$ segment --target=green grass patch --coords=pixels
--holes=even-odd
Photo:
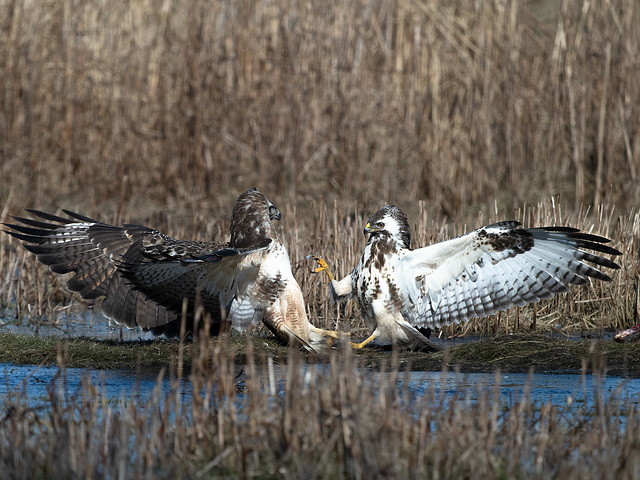
[[[617,343],[610,340],[573,340],[552,338],[545,335],[523,335],[495,336],[497,337],[454,345],[442,352],[425,352],[398,349],[395,353],[388,349],[373,347],[355,353],[362,368],[378,369],[392,361],[398,361],[398,367],[421,371],[438,371],[444,368],[456,368],[469,372],[490,372],[498,369],[507,372],[527,372],[532,369],[537,372],[563,372],[580,371],[605,373],[624,376],[640,376],[640,343]],[[198,343],[186,342],[181,345],[179,341],[161,339],[138,341],[99,340],[84,338],[56,338],[0,333],[0,363],[31,364],[55,364],[60,362],[69,367],[104,369],[123,369],[160,367],[176,364],[181,354],[183,366],[190,366],[193,358],[197,358],[202,346]],[[251,353],[256,364],[264,364],[270,357],[277,363],[287,363],[289,350],[270,337],[253,337],[251,344]],[[244,365],[247,361],[247,344],[245,335],[233,335],[218,339],[210,339],[208,346],[210,350],[220,350],[237,364]],[[305,355],[306,361],[311,363],[327,361],[325,357]]]

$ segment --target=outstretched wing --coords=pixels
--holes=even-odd
[[[175,255],[168,259],[163,255],[158,258],[146,249],[141,259],[133,259],[126,256],[120,261],[118,266],[123,275],[137,291],[144,293],[147,298],[175,312],[181,312],[185,298],[188,312],[192,312],[199,305],[216,319],[230,321],[232,326],[241,331],[245,330],[250,324],[260,322],[261,315],[252,299],[247,294],[250,286],[255,280],[271,240],[251,248],[235,248],[226,246],[217,250],[202,251],[200,255],[194,253]]]
[[[396,267],[396,280],[403,295],[403,316],[412,324],[421,327],[437,327],[493,314],[499,311],[552,297],[558,293],[568,291],[572,284],[587,285],[592,277],[609,282],[610,277],[585,262],[616,269],[618,265],[608,259],[580,250],[588,249],[607,254],[620,255],[618,251],[605,245],[609,240],[599,236],[583,233],[576,229],[564,227],[521,229],[518,222],[501,222],[481,228],[463,236],[412,251],[406,250]]]
[[[84,299],[95,299],[103,296],[102,310],[105,315],[130,327],[139,326],[146,329],[153,329],[155,333],[177,334],[179,330],[182,308],[182,298],[195,299],[195,292],[190,280],[201,274],[198,267],[188,263],[174,271],[176,259],[207,258],[210,262],[234,256],[238,252],[229,252],[226,244],[214,242],[201,242],[176,240],[149,228],[136,225],[112,226],[72,212],[64,211],[70,218],[65,218],[34,210],[28,211],[38,219],[13,217],[20,224],[5,224],[13,230],[6,232],[22,241],[26,248],[37,255],[39,261],[49,266],[52,272],[60,274],[74,273],[67,283],[68,290],[78,292]],[[168,273],[164,287],[157,294],[151,295],[152,286],[144,284],[137,285],[125,276],[125,271],[120,267],[124,263],[139,263],[166,264]],[[220,323],[220,308],[218,296],[204,292],[200,299],[205,309],[212,314],[214,322]]]

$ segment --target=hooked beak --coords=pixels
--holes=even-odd
[[[272,209],[270,209],[269,215],[269,219],[272,220],[276,220],[280,221],[281,219],[281,214],[279,210],[274,208]]]
[[[366,236],[366,234],[374,233],[379,231],[379,228],[375,227],[376,226],[371,226],[369,222],[365,225],[363,232]]]

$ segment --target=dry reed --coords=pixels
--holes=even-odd
[[[47,398],[29,404],[19,391],[4,399],[0,416],[0,463],[4,478],[314,478],[596,478],[637,479],[640,469],[637,453],[640,428],[638,405],[622,396],[610,395],[605,403],[603,393],[596,390],[593,408],[569,401],[563,405],[532,401],[527,390],[511,400],[500,399],[499,391],[478,384],[476,401],[470,402],[461,395],[438,393],[437,385],[426,385],[422,394],[413,396],[394,356],[374,382],[349,350],[334,352],[326,366],[305,367],[294,351],[286,364],[279,367],[268,361],[255,365],[250,342],[245,375],[239,378],[232,358],[222,343],[204,342],[184,382],[179,369],[168,374],[173,385],[168,393],[159,384],[151,397],[142,401],[126,393],[116,402],[108,398],[100,386],[86,379],[80,392],[70,393],[64,389],[64,368],[49,388]],[[189,390],[189,402],[184,401],[184,391]]]
[[[510,208],[558,194],[571,205],[613,203],[624,213],[640,203],[640,113],[636,107],[640,102],[640,13],[633,0],[563,1],[557,24],[540,23],[516,1],[449,2],[433,0],[364,1],[311,4],[295,1],[224,2],[147,0],[130,3],[68,0],[44,3],[15,0],[0,3],[0,73],[2,80],[0,139],[3,181],[0,198],[13,211],[26,205],[77,205],[92,213],[99,207],[111,212],[172,210],[216,214],[235,194],[251,185],[300,205],[319,198],[344,204],[427,200],[431,212],[455,217],[496,201]]]
[[[222,239],[234,197],[253,185],[262,190],[284,210],[283,232],[314,324],[363,332],[356,305],[334,307],[303,259],[309,253],[323,254],[342,276],[354,266],[363,245],[362,220],[384,202],[396,203],[408,212],[418,246],[443,239],[496,219],[517,218],[530,225],[569,224],[610,236],[623,255],[613,283],[594,285],[532,308],[514,310],[500,317],[500,330],[528,329],[535,311],[537,328],[572,330],[619,328],[638,320],[640,205],[640,11],[635,0],[565,0],[554,24],[541,23],[524,10],[519,0],[469,2],[428,0],[299,2],[142,0],[134,2],[1,0],[0,5],[0,221],[31,206],[52,211],[63,206],[111,222],[134,219],[176,236]],[[169,396],[158,392],[143,408],[132,401],[114,410],[96,385],[86,384],[79,397],[71,398],[53,384],[42,409],[34,409],[17,395],[4,402],[0,420],[0,471],[15,478],[52,477],[231,478],[256,476],[298,478],[638,478],[638,405],[605,404],[598,411],[570,410],[520,399],[499,410],[486,391],[472,407],[456,399],[434,407],[429,396],[411,405],[401,400],[395,381],[401,373],[392,365],[390,381],[369,383],[348,352],[334,352],[328,372],[303,369],[294,357],[289,360],[282,396],[260,384],[270,374],[249,362],[243,396],[237,396],[233,361],[215,348],[195,362],[190,377],[194,395],[190,406],[180,401],[180,382]],[[0,312],[5,320],[57,321],[72,297],[6,235],[0,235]],[[495,321],[479,320],[463,327],[478,332],[490,330]]]
[[[550,202],[509,214],[493,213],[486,218],[483,214],[467,226],[428,219],[423,208],[415,220],[415,247],[446,239],[497,218],[517,218],[526,225],[574,225],[584,230],[612,237],[614,246],[622,250],[623,255],[616,259],[622,269],[610,273],[613,279],[611,283],[595,282],[589,287],[576,287],[569,293],[539,304],[509,310],[491,318],[474,319],[466,324],[444,327],[434,335],[453,336],[468,333],[505,333],[554,330],[567,333],[588,332],[592,335],[626,327],[639,321],[638,284],[640,268],[640,216],[618,217],[601,209],[596,226],[584,215],[567,215],[556,205]],[[364,212],[342,214],[337,207],[318,202],[316,218],[300,218],[295,209],[285,205],[285,219],[281,231],[288,246],[295,277],[302,286],[311,322],[321,327],[347,331],[364,336],[367,332],[356,301],[335,305],[330,301],[326,276],[311,274],[312,262],[304,258],[311,253],[323,255],[340,277],[349,273],[357,263],[366,239],[361,230],[364,223]],[[4,261],[0,266],[0,274],[6,279],[0,291],[0,311],[6,322],[30,322],[36,327],[43,322],[52,323],[85,322],[85,301],[64,289],[64,280],[50,273],[7,235],[1,235],[0,244],[6,253]],[[224,222],[217,222],[216,239],[227,238],[223,233]],[[166,227],[165,231],[188,234],[184,230]]]
[[[303,257],[310,253],[324,254],[341,275],[354,266],[363,243],[362,220],[384,202],[396,203],[408,212],[418,246],[445,238],[491,220],[518,217],[527,224],[568,223],[610,235],[625,254],[613,284],[584,289],[540,306],[535,312],[537,326],[575,329],[618,328],[638,317],[638,222],[640,151],[640,11],[633,0],[565,1],[552,24],[539,21],[517,1],[445,2],[435,0],[308,3],[294,1],[225,2],[146,0],[131,3],[15,0],[0,3],[0,158],[2,219],[31,207],[53,210],[63,206],[111,222],[133,219],[177,236],[225,239],[226,223],[234,198],[249,186],[257,186],[283,208],[286,240],[314,322],[354,330],[362,327],[353,303],[337,309],[326,301],[326,292],[309,275]],[[69,295],[9,240],[0,234],[1,305],[13,318],[56,321],[56,306],[68,304]],[[533,309],[519,309],[500,316],[500,330],[520,330],[532,323]],[[492,328],[485,320],[467,325],[476,332]]]

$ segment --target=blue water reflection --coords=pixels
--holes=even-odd
[[[597,401],[607,401],[611,398],[637,404],[640,397],[640,379],[635,379],[590,375],[558,374],[479,373],[433,372],[412,371],[398,373],[396,381],[391,381],[391,374],[367,371],[362,373],[365,381],[393,390],[407,402],[428,399],[442,406],[450,401],[474,403],[483,395],[488,393],[493,398],[497,397],[501,405],[507,406],[526,397],[531,401],[568,407],[575,405],[593,407]],[[150,399],[156,387],[162,395],[169,394],[176,385],[176,380],[155,371],[115,370],[96,370],[80,368],[67,368],[61,371],[55,366],[31,366],[0,364],[0,407],[18,396],[32,405],[45,404],[52,394],[67,399],[78,397],[83,387],[83,379],[100,389],[101,395],[107,398],[113,407],[121,400],[143,404]],[[257,370],[264,388],[280,394],[284,391],[286,379],[286,368],[275,365],[268,372],[266,368]],[[328,365],[305,365],[305,376],[318,377],[330,369]],[[186,380],[180,383],[181,394],[187,402],[192,394],[190,383]],[[242,398],[241,387],[237,397]]]

